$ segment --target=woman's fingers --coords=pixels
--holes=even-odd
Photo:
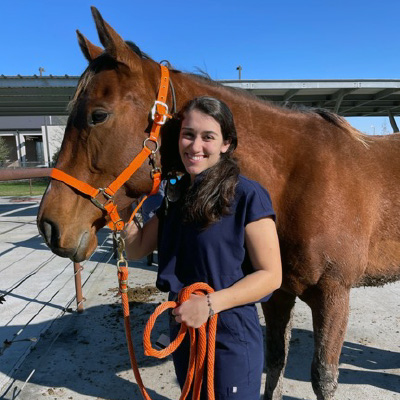
[[[191,295],[189,299],[176,308],[172,309],[171,314],[175,319],[176,323],[185,323],[189,327],[198,328],[206,322],[208,318],[208,307],[207,302],[205,296]]]

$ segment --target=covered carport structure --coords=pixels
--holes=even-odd
[[[400,79],[363,79],[361,80],[284,80],[278,81],[274,80],[228,81],[230,80],[219,81],[224,85],[243,89],[265,100],[288,106],[294,105],[323,108],[334,112],[344,117],[377,117],[388,116],[394,133],[399,131],[394,116],[400,115]]]
[[[343,79],[341,80],[224,80],[218,81],[223,85],[243,89],[265,100],[284,105],[301,105],[328,109],[344,117],[381,116],[388,116],[393,130],[398,131],[394,117],[400,115],[400,79]],[[68,114],[67,106],[74,93],[79,77],[75,76],[51,76],[8,76],[0,75],[0,116],[64,115]]]

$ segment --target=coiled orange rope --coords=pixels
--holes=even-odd
[[[215,400],[214,383],[215,345],[218,314],[216,314],[209,319],[208,324],[208,353],[207,350],[207,334],[206,330],[207,322],[197,329],[198,333],[197,346],[196,343],[196,329],[187,327],[183,322],[177,336],[174,341],[170,343],[168,347],[162,350],[158,350],[152,347],[151,340],[151,331],[158,316],[165,311],[177,307],[189,298],[191,294],[205,295],[214,291],[207,283],[196,283],[182,289],[178,297],[178,302],[172,301],[167,301],[158,306],[147,322],[143,336],[144,351],[146,355],[158,358],[164,358],[176,350],[182,342],[188,330],[190,337],[190,352],[189,365],[186,380],[179,400],[186,400],[194,379],[193,390],[193,400],[199,400],[202,386],[206,354],[208,354],[207,361],[207,394],[209,400]],[[132,368],[138,385],[145,400],[152,400],[146,390],[142,381],[133,348],[129,315],[129,303],[127,293],[127,288],[128,270],[127,266],[119,266],[118,273],[123,308],[125,331]]]

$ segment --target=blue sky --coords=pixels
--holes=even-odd
[[[195,71],[197,66],[206,71],[213,79],[238,79],[236,67],[242,64],[242,79],[325,79],[400,78],[400,37],[399,22],[400,0],[367,1],[351,0],[273,0],[220,0],[185,1],[83,0],[58,1],[54,0],[3,0],[1,6],[0,38],[1,42],[0,75],[28,75],[39,74],[38,67],[45,67],[45,74],[60,75],[80,75],[86,66],[86,62],[80,52],[74,31],[78,29],[92,41],[99,44],[89,6],[94,4],[106,19],[124,39],[133,41],[156,60],[168,59],[175,67],[185,71]],[[380,134],[384,127],[391,129],[387,118],[353,118],[349,121],[364,132]]]

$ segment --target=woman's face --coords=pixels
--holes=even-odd
[[[219,161],[221,153],[225,153],[229,149],[230,142],[223,140],[220,124],[212,117],[198,110],[194,109],[185,114],[180,131],[179,142],[179,151],[181,158],[186,170],[190,175],[193,183],[194,178],[203,171],[213,166]]]

